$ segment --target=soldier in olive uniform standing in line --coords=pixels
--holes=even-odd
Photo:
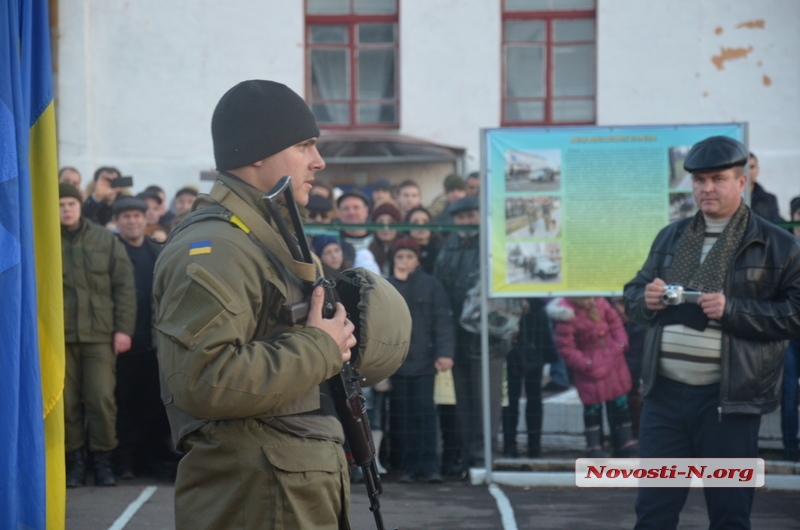
[[[113,487],[116,483],[111,467],[111,452],[117,447],[115,390],[116,380],[116,356],[130,349],[136,318],[136,296],[132,265],[122,245],[110,231],[81,217],[81,194],[71,184],[60,183],[59,197],[62,249],[66,355],[66,373],[64,394],[65,412],[65,441],[67,465],[67,487],[78,487],[85,483],[86,468],[85,459],[86,427],[88,423],[88,446],[92,453],[96,485]]]
[[[293,260],[261,198],[282,176],[290,174],[296,203],[305,207],[315,174],[326,166],[315,145],[320,131],[306,103],[288,87],[271,81],[253,80],[240,83],[223,95],[212,116],[212,133],[216,165],[220,173],[209,195],[199,195],[189,216],[176,228],[156,264],[154,287],[158,354],[162,378],[162,392],[176,445],[186,453],[178,468],[175,490],[176,528],[298,529],[347,528],[350,484],[343,446],[344,436],[325,382],[339,373],[355,345],[354,328],[340,303],[331,319],[322,317],[323,293],[319,287],[313,293],[305,326],[290,326],[284,319],[285,304],[297,301],[298,281],[314,281],[322,267]],[[390,375],[402,362],[408,349],[409,326],[401,348],[372,355],[362,332],[359,341],[361,374],[374,381]],[[386,344],[403,342],[389,324],[375,331],[386,335]]]

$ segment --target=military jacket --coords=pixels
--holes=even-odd
[[[81,218],[79,228],[71,233],[62,227],[62,254],[65,338],[66,343],[110,343],[114,332],[121,332],[131,336],[134,332],[136,319],[136,296],[132,265],[123,246],[112,233],[96,224]]]
[[[320,407],[318,384],[339,373],[343,365],[337,343],[326,333],[314,327],[287,327],[283,313],[289,290],[286,279],[249,234],[259,227],[279,238],[260,199],[261,192],[237,179],[221,174],[215,188],[227,190],[261,220],[235,218],[233,222],[214,220],[191,223],[169,240],[157,262],[154,283],[158,356],[165,387],[162,391],[176,443],[210,420],[282,417],[281,427],[298,435],[343,441],[341,426],[335,417],[305,416],[298,420],[290,416],[312,412]],[[195,215],[217,202],[202,194],[198,198]]]

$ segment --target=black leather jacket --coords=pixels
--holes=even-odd
[[[726,275],[723,290],[726,296],[726,306],[720,322],[723,328],[721,358],[720,413],[766,414],[778,407],[784,355],[788,339],[800,337],[800,242],[781,229],[751,213],[744,237],[731,268]],[[655,278],[665,278],[672,262],[677,242],[691,221],[686,219],[674,223],[663,229],[656,238],[642,270],[625,287],[626,312],[632,320],[648,324],[642,363],[642,376],[645,396],[650,392],[655,382],[663,324],[659,322],[660,314],[645,308],[644,289]]]

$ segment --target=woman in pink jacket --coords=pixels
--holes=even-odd
[[[638,457],[638,445],[632,435],[630,413],[628,408],[627,395],[632,386],[631,377],[625,361],[625,352],[628,346],[628,339],[618,313],[607,300],[601,297],[554,298],[547,306],[547,312],[555,326],[555,343],[561,356],[572,371],[574,383],[584,406],[584,420],[587,443],[586,456],[592,458],[601,458],[607,456],[603,449],[602,406],[605,402],[608,422],[611,427],[613,457]]]

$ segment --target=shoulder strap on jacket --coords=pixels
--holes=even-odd
[[[292,273],[276,255],[254,235],[253,231],[237,216],[220,203],[211,204],[193,212],[188,216],[175,228],[166,241],[165,246],[177,234],[192,224],[208,220],[217,220],[229,222],[239,228],[248,235],[249,239],[261,249],[269,260],[276,268],[284,280],[287,289],[286,298],[287,306],[304,300],[302,280]]]
[[[280,238],[275,230],[246,203],[218,179],[209,194],[211,198],[229,210],[249,228],[257,239],[267,248],[296,276],[302,280],[313,283],[320,274],[316,265],[297,261],[293,259],[285,242]]]

